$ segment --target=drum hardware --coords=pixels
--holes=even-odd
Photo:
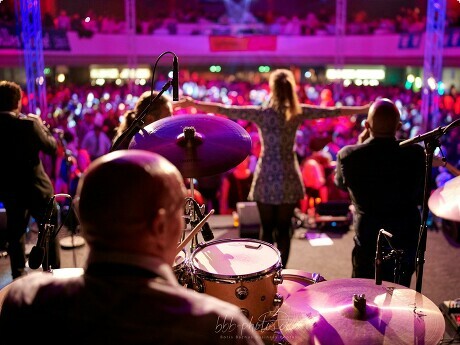
[[[277,293],[276,292],[275,297],[273,301],[273,305],[276,307],[279,307],[283,304],[284,300],[284,298],[281,294]]]
[[[205,217],[201,219],[191,232],[178,246],[176,255],[178,255],[189,241],[197,234],[206,223],[209,218],[214,212],[213,208]]]
[[[282,284],[283,282],[283,277],[281,271],[279,271],[274,275],[273,279],[273,283],[276,285]]]
[[[243,300],[246,299],[249,293],[249,289],[242,285],[235,289],[235,295],[239,300]],[[265,297],[264,295],[263,298]]]
[[[377,239],[376,251],[375,260],[375,281],[376,285],[382,285],[382,276],[381,269],[383,262],[394,258],[395,264],[393,282],[399,283],[401,267],[402,262],[404,254],[404,250],[398,250],[393,248],[391,244],[390,239],[393,235],[382,228],[379,232]],[[383,236],[391,250],[388,254],[384,254],[385,247],[382,243],[381,237]]]
[[[189,283],[189,272],[187,268],[187,253],[185,249],[182,249],[176,256],[173,266],[173,271],[180,285],[185,286]]]
[[[192,288],[196,291],[200,293],[204,293],[205,291],[203,280],[199,277],[195,276],[197,275],[192,274]]]
[[[196,227],[200,221],[204,219],[205,205],[199,205],[193,197],[186,197],[185,202],[185,212],[189,217],[190,223],[192,227]],[[201,227],[201,233],[204,241],[208,242],[214,239],[214,236],[208,224],[205,222]],[[198,245],[198,237],[196,233],[192,240],[191,246],[190,247],[192,253]],[[214,212],[214,210],[211,211]]]
[[[313,283],[318,283],[326,280],[325,279],[325,278],[320,275],[321,274],[316,273],[312,273],[312,279]]]

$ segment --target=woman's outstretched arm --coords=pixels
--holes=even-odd
[[[175,103],[175,106],[183,108],[192,107],[196,108],[199,111],[207,113],[220,113],[220,109],[221,107],[225,107],[225,105],[221,103],[213,102],[198,101],[193,99],[193,98],[186,96],[188,97],[183,97],[180,101]]]

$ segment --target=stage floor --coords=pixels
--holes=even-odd
[[[286,268],[303,271],[307,275],[318,274],[327,280],[350,278],[351,274],[351,252],[353,245],[353,231],[337,232],[320,232],[298,228],[294,232],[291,244],[291,254]],[[427,235],[427,249],[425,253],[425,263],[423,269],[423,276],[421,293],[438,306],[445,301],[460,298],[460,272],[459,268],[460,258],[460,244],[452,240],[442,229],[433,230],[429,229]],[[231,216],[212,215],[209,224],[215,239],[236,238],[241,238],[239,228],[233,226],[233,220]],[[71,249],[61,248],[61,267],[83,267],[87,252],[87,244]],[[11,282],[11,277],[9,265],[9,257],[0,257],[0,289]],[[30,231],[28,236],[29,250],[36,242],[36,232]],[[445,340],[450,339],[455,334],[447,323]],[[64,227],[59,235],[60,239],[68,238],[69,233]],[[415,290],[415,275],[412,281],[411,288]],[[200,233],[197,240],[202,241]],[[186,229],[185,234],[189,233],[190,229]],[[188,256],[191,250],[186,249]]]

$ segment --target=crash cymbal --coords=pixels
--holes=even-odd
[[[130,142],[129,149],[142,149],[160,154],[172,162],[185,177],[195,178],[214,175],[225,172],[236,166],[247,157],[251,149],[251,138],[245,129],[235,122],[226,118],[209,115],[177,115],[162,119],[151,124],[140,130]]]
[[[436,189],[430,196],[428,202],[428,206],[432,213],[441,218],[454,221],[460,221],[460,176],[458,176],[446,182],[443,187]]]
[[[344,345],[393,344],[437,344],[442,339],[445,328],[445,322],[442,314],[438,307],[430,300],[420,293],[403,286],[385,281],[380,285],[376,285],[374,280],[366,279],[351,278],[326,281],[317,284],[312,284],[294,293],[285,300],[279,310],[278,319],[278,326],[285,339],[292,345],[301,344],[340,344]]]

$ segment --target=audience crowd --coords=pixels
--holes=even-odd
[[[136,27],[136,33],[145,35],[158,34],[170,34],[213,35],[236,33],[240,34],[301,35],[335,35],[335,12],[323,10],[291,15],[292,16],[276,15],[269,11],[262,13],[253,13],[244,9],[236,9],[219,12],[190,5],[176,8],[172,11],[163,10],[149,11],[139,11]],[[399,33],[420,33],[425,31],[426,18],[419,8],[401,7],[397,16],[383,16],[379,18],[371,18],[364,9],[351,14],[346,26],[346,34],[357,35]],[[94,33],[111,34],[126,33],[126,19],[109,13],[97,13],[91,9],[84,13],[69,13],[65,10],[61,10],[54,16],[49,13],[44,13],[42,20],[44,30],[55,29],[78,32],[80,36],[91,37]],[[14,14],[5,7],[0,7],[0,24],[15,26],[16,22]],[[446,18],[446,28],[460,27],[460,16],[454,11],[447,11]],[[236,31],[231,29],[236,26]]]
[[[138,93],[132,94],[129,87],[107,83],[102,86],[78,86],[62,85],[48,91],[48,110],[41,115],[45,122],[59,134],[55,134],[61,146],[57,157],[43,157],[47,171],[58,191],[73,191],[79,177],[92,160],[110,151],[111,145],[125,114],[133,109],[141,94],[148,90],[148,86],[138,86]],[[347,194],[337,190],[332,182],[337,151],[345,145],[356,143],[359,135],[362,131],[365,114],[358,116],[311,120],[305,121],[298,132],[295,148],[301,168],[305,168],[304,176],[318,176],[318,182],[309,181],[311,185],[318,189],[318,193],[309,188],[315,199],[309,201],[310,205],[323,201],[348,199]],[[404,139],[409,138],[422,133],[421,94],[398,86],[360,86],[352,85],[343,88],[342,95],[338,101],[334,101],[334,93],[330,85],[316,85],[301,83],[298,90],[299,100],[303,103],[318,105],[362,105],[381,97],[388,98],[395,102],[401,113],[402,125],[397,137]],[[227,104],[264,104],[268,98],[268,83],[263,80],[258,82],[209,80],[196,78],[185,81],[181,86],[181,96],[191,96],[197,99],[208,101],[217,101]],[[440,125],[446,125],[460,117],[460,98],[454,85],[439,99]],[[228,191],[222,192],[222,182],[226,177],[226,173],[212,179],[217,181],[210,190],[206,179],[197,179],[194,184],[198,191],[202,188],[206,195],[206,202],[214,207],[218,213],[219,205],[229,205],[227,200],[219,200],[222,195],[229,195]],[[449,163],[458,168],[460,163],[460,148],[457,142],[460,135],[458,126],[441,138],[443,153]],[[249,159],[249,168],[252,173],[260,150],[257,146],[259,142],[257,129],[254,124],[241,120],[235,120],[250,133],[254,147]],[[433,188],[436,188],[436,178],[439,172],[448,173],[441,167],[434,167],[433,172]],[[173,114],[193,114],[194,108],[183,109],[175,107]],[[27,98],[23,98],[23,107],[27,110]],[[304,203],[301,208],[305,211],[309,205]],[[231,213],[233,207],[229,207],[224,213]],[[315,171],[308,171],[312,166],[316,166]]]

